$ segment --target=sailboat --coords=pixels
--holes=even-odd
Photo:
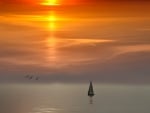
[[[93,97],[95,94],[94,95],[93,85],[91,81],[90,83],[89,90],[88,91],[88,95],[89,97]]]

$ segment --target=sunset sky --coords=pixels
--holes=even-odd
[[[90,80],[100,83],[146,84],[150,84],[150,6],[149,0],[57,0],[59,1],[54,0],[50,1],[46,0],[1,0],[0,3],[0,73],[0,83],[11,82],[17,82],[21,83],[28,82],[23,77],[28,74],[41,76],[41,80],[38,82],[45,83],[57,82],[70,83],[87,82]]]

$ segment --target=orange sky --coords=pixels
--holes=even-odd
[[[90,4],[90,1],[84,4],[68,5],[53,7],[37,5],[22,5],[18,2],[14,2],[6,1],[0,11],[0,52],[0,74],[9,76],[13,74],[14,82],[19,75],[36,72],[43,76],[49,76],[49,79],[65,78],[69,81],[80,81],[81,78],[84,82],[85,81],[91,78],[98,82],[122,82],[144,83],[143,80],[149,82],[150,80],[149,76],[150,72],[148,68],[149,67],[150,49],[150,12],[149,4],[145,2],[132,2],[126,1],[125,3],[117,1],[113,2],[97,2],[96,0]],[[6,82],[12,80],[4,77]],[[93,3],[97,3],[97,5],[93,4]]]

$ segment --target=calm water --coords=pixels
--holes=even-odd
[[[93,99],[93,104],[90,104],[90,100],[87,96],[88,84],[81,85],[63,84],[51,84],[47,85],[1,85],[0,88],[0,113],[149,113],[150,111],[150,86],[130,86],[108,85],[102,85],[94,84],[94,88],[96,93],[96,95]]]

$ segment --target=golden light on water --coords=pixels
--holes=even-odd
[[[55,22],[57,18],[56,17],[54,14],[50,14],[50,17],[49,15],[48,19],[50,22]]]
[[[49,26],[48,27],[52,34],[54,31],[55,31],[57,18],[56,17],[54,12],[51,12],[47,19],[49,23]]]
[[[48,54],[48,61],[52,62],[50,63],[54,65],[57,61],[57,52],[56,47],[57,46],[56,43],[57,45],[56,41],[57,41],[55,37],[48,37],[47,41],[47,45],[49,49],[47,50],[49,51]]]
[[[58,67],[75,61],[77,60],[68,60],[64,62],[64,56],[69,56],[61,51],[60,52],[60,48],[65,47],[71,47],[81,45],[86,46],[95,47],[100,43],[106,43],[113,42],[113,40],[96,39],[84,38],[72,38],[58,37],[57,33],[61,30],[58,25],[63,24],[62,29],[65,30],[65,24],[67,21],[71,19],[66,17],[61,17],[57,15],[55,11],[50,11],[46,16],[45,14],[44,20],[45,18],[47,23],[48,22],[46,25],[47,29],[49,34],[46,40],[46,46],[48,47],[47,52],[47,59],[49,63],[49,66],[56,67]],[[77,19],[76,22],[77,23],[78,21],[83,22],[79,20],[81,19]],[[70,26],[72,26],[72,22],[69,21],[70,22]],[[78,60],[80,59],[79,57]],[[71,54],[70,56],[72,56]]]
[[[52,63],[50,64],[55,65],[57,61],[57,52],[56,48],[57,44],[57,40],[55,36],[55,32],[56,26],[55,28],[56,24],[55,24],[57,19],[54,12],[49,12],[51,13],[47,16],[48,18],[47,17],[48,23],[49,33],[49,37],[47,39],[47,45],[49,49],[48,52],[49,50],[48,55],[48,60]]]

